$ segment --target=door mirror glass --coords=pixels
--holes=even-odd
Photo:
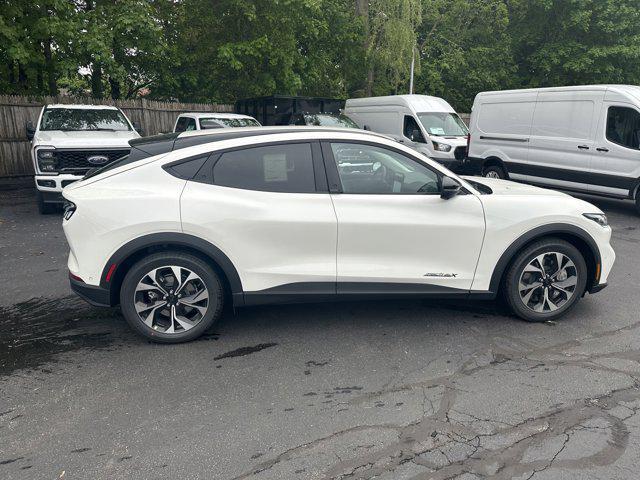
[[[25,126],[26,132],[26,136],[29,140],[33,140],[35,133],[36,130],[32,122],[33,121],[27,121]]]
[[[132,125],[135,131],[136,130],[142,137],[143,135],[143,130],[138,122],[132,122]]]
[[[444,176],[442,180],[441,194],[441,198],[446,200],[454,197],[460,193],[462,187],[458,181],[448,176]]]

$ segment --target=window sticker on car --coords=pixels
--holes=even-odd
[[[444,128],[440,127],[431,127],[429,130],[430,133],[434,135],[444,135],[445,133]]]
[[[263,156],[264,174],[264,179],[268,182],[276,182],[287,181],[288,178],[287,173],[288,170],[287,165],[287,159],[285,154],[267,154]]]

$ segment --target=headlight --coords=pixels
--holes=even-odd
[[[41,172],[56,172],[56,167],[55,150],[48,150],[42,149],[37,151],[38,166]]]
[[[608,222],[607,218],[605,214],[597,213],[584,213],[583,216],[598,223],[600,226],[604,227],[608,226]]]
[[[446,152],[448,152],[452,149],[451,145],[446,144],[433,141],[432,141],[434,149],[437,151]]]

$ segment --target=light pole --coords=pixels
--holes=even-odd
[[[410,77],[409,94],[413,94],[414,76],[415,56],[415,47],[416,46],[412,47],[412,55],[410,73]]]

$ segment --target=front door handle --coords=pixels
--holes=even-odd
[[[603,147],[599,147],[595,149],[599,152],[609,152],[609,149]]]
[[[578,145],[578,147],[576,148],[583,150],[589,150],[589,146],[583,145]]]

